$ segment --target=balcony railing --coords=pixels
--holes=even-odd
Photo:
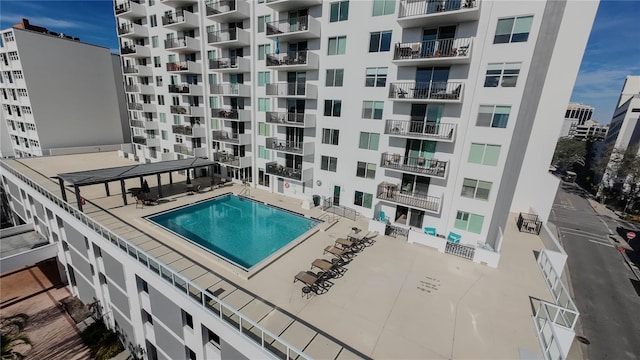
[[[410,184],[403,186],[386,182],[381,182],[377,188],[377,197],[380,199],[387,200],[406,205],[434,212],[439,212],[441,202],[440,198],[417,192],[412,192]]]
[[[280,53],[274,53],[266,55],[266,66],[280,66],[303,65],[307,65],[307,50],[303,50],[303,51]]]
[[[165,49],[171,49],[183,47],[188,47],[190,41],[195,41],[195,39],[191,37],[177,37],[179,38],[165,39],[164,41],[164,45]]]
[[[237,120],[239,117],[238,110],[234,109],[211,108],[212,113],[212,117]]]
[[[117,15],[130,11],[132,6],[131,3],[135,3],[140,4],[142,3],[142,0],[131,0],[121,3],[115,3],[114,7],[115,11],[116,16]]]
[[[226,165],[236,166],[236,167],[240,166],[241,157],[236,155],[231,154],[224,152],[216,152],[218,153],[214,153],[214,161],[216,161]]]
[[[131,45],[126,45],[121,48],[121,54],[131,54],[136,53],[136,47]]]
[[[189,71],[190,69],[189,63],[196,64],[193,62],[187,61],[183,61],[181,62],[175,62],[167,63],[166,66],[166,70],[171,72],[172,71]]]
[[[309,15],[301,16],[270,22],[266,24],[266,35],[277,35],[289,33],[293,32],[304,31],[308,30],[309,22]]]
[[[472,38],[456,38],[454,39],[445,39],[405,43],[396,43],[394,51],[394,60],[404,60],[425,59],[429,59],[447,57],[467,57],[469,53],[469,49],[472,42]]]
[[[190,88],[189,84],[183,84],[177,85],[172,84],[168,85],[168,92],[171,93],[187,94],[190,93]]]
[[[312,114],[297,113],[283,112],[267,112],[265,120],[267,123],[283,125],[292,126],[303,126],[307,125],[314,126],[310,124]]]
[[[291,141],[284,140],[276,138],[266,138],[266,148],[268,149],[287,152],[298,154],[303,154],[303,142]]]
[[[302,178],[302,170],[283,166],[276,163],[276,162],[266,163],[266,173],[272,175],[283,177],[300,181]]]
[[[418,121],[410,120],[386,120],[385,129],[385,134],[435,139],[452,140],[455,134],[456,124],[448,123],[435,123],[422,120]]]
[[[248,85],[240,84],[232,84],[227,83],[227,84],[212,84],[209,91],[213,94],[231,96],[235,96],[246,97],[250,96],[250,88]]]
[[[126,84],[125,87],[125,92],[139,92],[139,87],[137,85],[133,84]]]
[[[191,115],[191,106],[185,106],[175,105],[171,105],[170,108],[170,112],[173,114],[187,115]]]
[[[398,16],[400,18],[419,15],[432,14],[454,11],[465,9],[471,9],[477,6],[477,0],[406,0],[402,0],[400,6]]]
[[[266,86],[266,95],[277,96],[303,96],[307,95],[307,83],[267,83]]]
[[[444,178],[446,175],[447,162],[434,159],[428,160],[423,157],[408,157],[397,154],[383,153],[381,156],[381,167],[402,171],[405,171],[430,176]]]
[[[206,4],[206,16],[216,15],[225,12],[236,11],[236,0],[222,0],[211,3]]]
[[[173,12],[169,12],[162,16],[162,24],[165,25],[169,25],[173,24],[180,23],[187,21],[186,14],[188,14],[192,15],[192,13],[183,9],[180,9]]]
[[[237,69],[238,67],[238,57],[235,57],[231,58],[221,58],[214,60],[209,60],[209,69],[213,70],[220,69]]]
[[[189,126],[181,125],[172,125],[172,132],[175,134],[191,136],[193,135],[193,128]]]
[[[157,142],[155,137],[149,137],[149,138],[141,136],[133,136],[133,143],[134,143],[147,146],[156,146]]]
[[[143,110],[143,105],[140,103],[135,103],[129,102],[127,106],[128,109],[131,110],[139,110],[139,111]]]
[[[212,140],[220,141],[242,145],[250,141],[250,134],[240,134],[240,133],[221,130],[212,131]]]
[[[227,29],[213,32],[207,32],[207,38],[209,43],[214,43],[226,41],[233,41],[238,39],[238,30],[235,28],[231,29]]]
[[[390,84],[389,94],[389,98],[394,99],[423,100],[449,100],[460,101],[463,83],[459,82],[397,82]]]

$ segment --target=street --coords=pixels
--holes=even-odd
[[[583,343],[576,341],[573,346],[580,346],[586,359],[640,359],[640,282],[608,235],[624,228],[628,229],[634,225],[621,222],[614,217],[599,215],[590,205],[583,190],[576,185],[563,183],[558,191],[551,214],[550,220],[557,228],[560,234],[559,238],[568,256],[567,263],[574,300],[580,312],[580,326],[576,328],[577,335],[587,339]]]

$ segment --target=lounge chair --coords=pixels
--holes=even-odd
[[[316,274],[311,271],[300,271],[294,278],[294,282],[301,281],[306,286],[302,288],[303,296],[311,291],[317,294],[325,293],[327,290],[323,285],[325,281],[324,272],[320,272]]]
[[[312,262],[311,269],[316,267],[322,270],[326,276],[331,277],[337,277],[342,274],[347,270],[338,263],[333,262],[325,259],[318,258]]]
[[[334,246],[330,245],[325,248],[323,254],[327,254],[327,253],[331,254],[343,262],[349,261],[354,255],[352,251],[340,249]]]
[[[338,238],[335,242],[335,246],[344,250],[358,251],[362,250],[362,244],[360,241],[356,241],[350,240],[343,238]]]
[[[363,232],[359,234],[351,234],[347,235],[348,240],[354,242],[356,246],[368,246],[372,245],[375,241],[373,237],[378,234],[375,231],[371,237],[368,232],[366,233]]]

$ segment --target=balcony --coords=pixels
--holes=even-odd
[[[193,4],[197,4],[199,0],[160,0],[160,3],[176,8],[177,7],[182,7],[186,5]]]
[[[127,109],[130,110],[142,111],[143,107],[141,103],[129,102],[127,105]]]
[[[195,148],[182,144],[174,144],[174,152],[177,153],[189,156],[202,158],[200,157],[207,157],[207,149],[204,147],[195,147]]]
[[[217,141],[238,145],[251,145],[251,134],[240,134],[228,131],[218,130],[214,130],[216,131],[212,131],[212,140]]]
[[[445,142],[453,142],[455,138],[456,128],[456,124],[450,123],[435,123],[422,120],[418,121],[408,120],[386,120],[385,129],[385,134],[398,137],[433,140]]]
[[[121,56],[126,56],[136,58],[147,58],[151,56],[150,49],[147,47],[143,45],[126,45],[121,48]]]
[[[308,15],[304,16],[294,17],[266,23],[266,36],[273,39],[278,38],[279,41],[285,42],[297,41],[302,40],[315,39],[320,37],[320,30],[321,26],[318,20]]]
[[[182,53],[187,53],[196,52],[200,50],[200,46],[198,41],[194,38],[186,36],[185,37],[181,37],[170,39],[164,40],[164,45],[165,49],[173,52]]]
[[[188,73],[197,74],[201,73],[201,66],[195,62],[191,61],[184,61],[180,62],[166,63],[166,71],[174,73]]]
[[[245,121],[251,121],[251,111],[249,110],[227,109],[219,108],[212,108],[211,113],[213,118],[218,118],[226,120]]]
[[[303,50],[305,51],[290,52],[275,54],[276,53],[267,54],[265,59],[267,68],[290,71],[301,70],[317,70],[318,68],[319,58],[317,54],[307,50]]]
[[[149,147],[159,147],[160,145],[160,139],[158,138],[152,137],[154,138],[149,138],[141,136],[133,136],[133,143],[146,146]]]
[[[168,87],[168,92],[174,94],[179,94],[197,96],[203,96],[202,86],[198,85],[190,84],[169,84]]]
[[[314,142],[304,142],[289,141],[281,139],[275,137],[271,137],[266,139],[266,148],[271,150],[298,155],[304,155],[302,156],[310,155],[314,154]]]
[[[313,99],[317,99],[317,87],[314,85],[306,83],[270,83],[266,85],[266,95],[272,96],[296,98]]]
[[[128,0],[130,1],[119,2],[115,2],[114,7],[115,15],[120,18],[133,19],[140,18],[146,16],[145,6],[141,4],[141,0]]]
[[[206,5],[206,16],[210,19],[220,23],[236,22],[236,21],[245,19],[250,17],[250,12],[249,3],[245,0],[221,0]]]
[[[139,92],[139,88],[137,85],[133,84],[126,84],[125,87],[125,92],[133,93],[137,93]]]
[[[136,66],[123,66],[123,72],[125,75],[136,76],[141,76],[145,77],[148,76],[152,76],[153,73],[151,67],[147,66],[140,65]]]
[[[217,84],[215,85],[211,85],[210,92],[215,95],[219,95],[237,97],[251,97],[251,88],[249,85],[239,84]]]
[[[243,157],[236,155],[229,154],[223,151],[221,152],[216,152],[213,157],[215,162],[216,161],[220,163],[227,166],[231,166],[235,167],[244,168],[252,166],[252,161],[251,157],[247,156]]]
[[[381,167],[410,173],[444,179],[447,177],[447,172],[448,162],[435,159],[427,160],[422,157],[408,157],[397,154],[383,153],[381,156]]]
[[[128,84],[126,85],[125,86],[125,92],[134,93],[155,94],[154,89],[153,87],[149,85],[139,84]]]
[[[130,123],[131,127],[142,128],[140,129],[151,130],[156,130],[156,132],[159,128],[159,123],[155,121],[134,120],[130,120]]]
[[[198,16],[189,11],[183,9],[179,9],[172,12],[167,12],[162,18],[162,24],[166,28],[178,31],[181,30],[187,30],[194,29],[199,27]]]
[[[197,126],[193,127],[188,125],[172,125],[172,130],[173,134],[184,135],[189,137],[202,138],[206,137],[206,128],[203,126]]]
[[[399,204],[406,205],[434,213],[439,213],[441,205],[441,198],[411,191],[409,187],[398,184],[394,184],[386,182],[381,182],[377,188],[377,197],[382,200],[390,201]]]
[[[212,32],[207,33],[207,39],[209,45],[213,45],[221,48],[232,47],[242,47],[250,45],[250,35],[248,31],[243,29],[237,28],[228,29]]]
[[[395,43],[393,62],[398,66],[442,65],[470,63],[471,47],[473,38],[456,38],[454,39],[445,39],[419,42],[405,43]]]
[[[127,23],[119,25],[118,30],[118,36],[121,37],[133,39],[140,38],[147,38],[149,35],[147,27],[138,24],[132,23]]]
[[[479,17],[479,10],[480,0],[401,0],[398,13],[398,22],[403,28],[419,27],[425,25],[437,25],[473,21],[477,21]]]
[[[221,58],[214,60],[209,60],[209,70],[215,70],[222,73],[245,73],[251,71],[250,64],[250,60],[242,57],[235,57],[231,58]]]
[[[312,7],[313,6],[322,4],[322,0],[267,0],[265,4],[274,10],[279,11],[286,11],[299,9]]]
[[[463,83],[459,82],[399,82],[390,84],[389,93],[389,98],[397,101],[420,102],[458,103],[460,103],[462,98]]]
[[[266,172],[267,174],[292,180],[303,182],[307,182],[312,181],[313,177],[313,168],[308,168],[303,170],[301,169],[297,169],[281,165],[276,162],[271,162],[266,164]]]
[[[315,127],[316,123],[316,118],[315,114],[294,113],[282,112],[266,112],[265,119],[266,123],[288,126],[306,128],[310,128]]]
[[[204,108],[197,106],[192,106],[188,105],[184,106],[178,105],[171,105],[170,108],[170,113],[172,114],[185,115],[199,117],[203,117],[204,115]]]

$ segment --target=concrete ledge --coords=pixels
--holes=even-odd
[[[500,254],[486,249],[480,248],[476,248],[474,254],[473,262],[478,263],[483,263],[490,267],[497,268],[500,258]]]
[[[446,252],[445,251],[446,243],[446,239],[414,231],[409,231],[408,240],[409,243],[414,243],[424,245],[435,249],[442,253]]]

